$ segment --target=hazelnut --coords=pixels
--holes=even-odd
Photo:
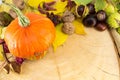
[[[75,29],[75,28],[72,23],[68,22],[67,22],[63,24],[62,31],[66,34],[70,35],[74,33]]]
[[[17,16],[16,12],[12,9],[11,10],[10,8],[9,13],[11,16],[11,17],[15,19]]]
[[[25,4],[24,0],[13,0],[13,2],[18,8],[22,10],[23,8],[24,10]]]
[[[67,11],[69,10],[65,11],[62,17],[63,22],[71,22],[75,20],[75,16],[69,11]]]

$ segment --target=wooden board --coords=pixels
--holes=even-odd
[[[103,32],[96,31],[95,29],[91,28],[86,28],[87,35],[78,35],[74,34],[70,36],[69,36],[68,40],[63,44],[65,45],[60,46],[55,53],[54,53],[52,48],[49,49],[49,53],[42,59],[37,61],[25,61],[22,66],[22,70],[21,74],[17,74],[12,72],[9,74],[7,74],[3,71],[0,72],[0,80],[120,80],[120,72],[118,60],[114,44],[110,35],[108,31],[107,30]]]

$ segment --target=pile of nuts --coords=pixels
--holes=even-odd
[[[82,19],[84,25],[87,27],[95,27],[97,30],[102,31],[106,30],[106,29],[108,26],[106,23],[107,16],[105,11],[104,10],[100,10],[96,12],[94,6],[94,4],[90,3],[85,6],[83,5],[79,5],[77,8],[77,10],[76,10],[78,15],[82,17],[83,17],[83,21]],[[85,17],[82,15],[87,14]],[[86,13],[83,12],[87,11],[86,12]]]
[[[62,17],[63,24],[62,31],[66,34],[70,35],[74,33],[75,29],[75,28],[72,23],[75,19],[75,17],[71,12],[67,10],[68,11],[65,11]]]

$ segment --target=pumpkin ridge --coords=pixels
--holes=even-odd
[[[44,40],[45,41],[46,41],[46,37],[43,37],[48,35],[48,32],[50,35],[50,30],[47,29],[47,30],[43,28],[40,30],[40,34],[38,31],[36,31],[37,29],[35,31],[35,28],[33,32],[37,32],[38,32],[39,36],[43,38]],[[49,42],[45,43],[48,44],[52,42],[53,41],[49,39]],[[42,31],[45,30],[45,33],[43,35],[41,31]],[[38,27],[33,27],[36,28]],[[47,34],[47,35],[46,35],[46,34]]]
[[[32,39],[30,39],[31,45],[33,46],[34,50],[33,54],[37,52],[41,52],[40,50],[42,50],[43,51],[43,49],[40,48],[39,47],[37,49],[35,49],[36,45],[32,45],[32,44],[34,44]],[[36,38],[36,39],[33,39],[36,40],[36,42],[38,42],[38,45],[41,46],[41,43],[38,41],[37,36],[34,36],[34,38]],[[29,35],[31,34],[34,35],[35,33],[33,32],[33,30],[31,31],[29,30],[30,31],[30,34]],[[44,40],[43,41],[44,41]],[[45,50],[45,49],[44,50]]]
[[[50,26],[54,26],[54,24],[53,23],[50,24],[50,22],[39,21],[38,23],[37,21],[33,22],[31,24],[30,26],[31,26],[31,29],[32,27],[40,27],[41,25],[44,25],[44,28],[48,28],[48,30],[50,30],[51,33],[55,34],[55,31],[52,30],[55,29],[55,27],[49,27],[49,26],[47,26],[46,24],[49,24]],[[42,24],[40,24],[39,26],[37,24],[40,22],[41,22]],[[50,20],[48,19],[48,21]],[[33,26],[34,23],[34,26]],[[44,23],[43,22],[44,22]],[[37,26],[36,25],[37,25]],[[54,33],[53,33],[54,32]]]
[[[10,35],[5,34],[5,38],[6,44],[9,44],[13,43],[14,37],[16,37],[16,36],[20,30],[21,29],[17,29],[14,33],[15,34],[10,34]],[[6,39],[6,37],[8,38],[7,40],[8,40],[11,42],[7,43],[9,41],[6,41]],[[12,37],[8,37],[7,36],[10,36],[12,35]],[[8,47],[9,47],[9,46],[8,45]]]
[[[32,24],[39,21],[48,21],[46,20],[53,22],[51,20],[46,17],[47,18],[42,19],[38,19],[33,21],[32,20],[30,24]]]
[[[47,44],[49,44],[45,42],[45,39],[42,35],[38,34],[40,35],[36,35],[36,39],[38,40],[40,39],[37,39],[37,36],[42,37],[42,40],[41,38],[39,42],[41,45],[41,42],[43,42]],[[34,31],[32,31],[34,30],[31,30],[32,34],[35,34],[35,29]],[[39,33],[39,32],[38,31],[38,33]],[[45,46],[44,45],[44,47],[45,47]]]
[[[18,48],[18,46],[16,46],[15,44],[16,44],[16,41],[14,41],[14,36],[10,40],[12,41],[8,43],[5,43],[9,45],[10,44],[10,46],[8,46],[8,48],[10,50],[11,53],[13,53],[16,52],[16,55],[15,56],[16,56],[20,53],[18,53],[19,51],[16,51],[16,49],[15,48]],[[18,31],[21,31],[19,30],[16,32],[17,35]],[[17,38],[20,38],[17,36]],[[13,47],[15,45],[15,47]],[[11,51],[12,50],[12,52]],[[20,35],[19,36],[20,36]],[[9,40],[9,39],[8,40]],[[11,47],[12,46],[12,47]]]
[[[30,21],[32,22],[30,24],[34,23],[38,21],[43,20],[44,19],[38,19],[34,21]]]
[[[19,55],[17,56],[21,57],[24,56],[25,59],[27,56],[26,54],[29,53],[31,55],[29,52],[29,50],[28,46],[26,42],[27,42],[28,42],[27,37],[27,34],[25,30],[24,29],[23,34],[22,32],[19,38],[20,38],[18,41],[18,48],[16,49],[19,49]],[[23,44],[21,46],[21,43],[25,43]],[[24,45],[24,49],[23,47]],[[22,52],[21,50],[22,48]],[[32,47],[32,46],[31,45],[31,47]],[[25,52],[26,52],[27,53],[25,53]],[[22,53],[22,54],[21,55],[21,53]],[[26,40],[27,40],[27,41],[26,41]],[[23,54],[23,53],[24,53],[24,54]]]

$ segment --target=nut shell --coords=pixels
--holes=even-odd
[[[75,16],[69,11],[67,11],[69,10],[65,11],[62,17],[63,22],[71,22],[75,20]]]
[[[17,6],[20,10],[21,8],[21,10],[25,8],[25,4],[24,0],[12,0],[16,7]]]
[[[75,29],[75,28],[72,23],[68,22],[67,22],[63,24],[62,31],[66,34],[70,35],[74,33]]]
[[[15,19],[17,16],[16,12],[12,9],[11,10],[10,8],[9,13],[11,16],[11,17]]]

